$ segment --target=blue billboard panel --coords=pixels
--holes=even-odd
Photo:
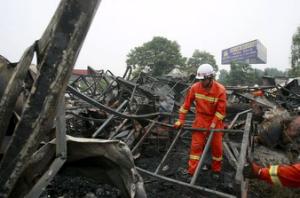
[[[266,64],[267,62],[267,52],[266,47],[262,45],[262,44],[259,40],[255,40],[242,44],[223,50],[222,51],[222,64],[229,64],[232,62],[242,62],[252,64]]]

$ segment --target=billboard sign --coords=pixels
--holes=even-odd
[[[250,64],[266,64],[267,62],[267,52],[266,47],[262,45],[262,43],[258,40],[255,40],[235,46],[224,50],[222,50],[222,64],[229,64],[232,62],[242,62]]]

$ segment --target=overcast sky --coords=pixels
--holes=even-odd
[[[268,62],[266,65],[259,65],[260,68],[273,67],[284,70],[290,67],[290,51],[292,35],[296,32],[296,28],[300,25],[300,0],[102,0],[78,58],[75,68],[85,68],[89,65],[96,69],[109,69],[117,75],[122,75],[126,67],[126,56],[131,49],[151,40],[155,36],[162,36],[168,39],[177,41],[181,48],[182,55],[189,58],[195,49],[204,50],[214,55],[220,68],[228,68],[228,65],[221,66],[221,51],[238,44],[258,39],[266,46]],[[18,61],[25,49],[41,36],[54,13],[60,1],[56,0],[2,0],[0,8],[0,54],[12,62]]]

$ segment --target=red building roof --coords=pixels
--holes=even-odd
[[[87,75],[88,73],[89,75],[88,70],[84,69],[73,69],[72,74],[75,75],[79,75],[77,76],[83,75]]]

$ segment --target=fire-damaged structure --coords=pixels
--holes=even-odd
[[[89,164],[89,175],[94,168],[94,174],[99,173],[99,163],[116,164],[106,169],[106,175],[110,170],[116,169],[109,177],[115,176],[110,181],[118,187],[124,197],[143,197],[144,193],[142,180],[134,167],[132,156],[125,144],[118,141],[108,141],[80,139],[66,137],[66,132],[63,100],[67,84],[74,64],[92,20],[100,2],[99,0],[81,1],[74,0],[68,1],[62,0],[56,12],[42,37],[26,50],[19,63],[13,65],[1,57],[1,75],[2,91],[0,104],[1,108],[0,117],[1,129],[0,133],[1,147],[3,146],[0,169],[0,197],[38,197],[44,188],[48,184],[58,171],[72,167],[80,167],[80,161],[89,160],[94,162]],[[36,76],[29,74],[29,68],[35,52],[37,59],[37,69]],[[80,176],[86,174],[84,166],[75,173]],[[21,111],[14,110],[16,106],[21,106]],[[109,149],[111,155],[106,154]],[[50,142],[54,135],[56,138]],[[8,143],[3,139],[9,139]],[[83,151],[89,147],[88,151]]]
[[[249,190],[249,180],[244,177],[244,168],[257,152],[256,144],[263,144],[269,147],[280,147],[290,154],[292,160],[299,157],[299,110],[299,80],[295,79],[280,83],[273,82],[263,86],[243,87],[227,87],[228,102],[225,129],[211,130],[203,154],[193,177],[189,178],[185,171],[187,164],[192,131],[204,132],[208,129],[190,127],[195,115],[193,106],[187,116],[186,126],[178,130],[173,129],[173,124],[178,116],[178,111],[186,93],[193,82],[188,79],[165,77],[154,77],[142,72],[136,76],[132,76],[132,70],[129,66],[122,77],[118,77],[109,71],[98,70],[88,67],[86,74],[70,78],[75,61],[94,14],[100,2],[96,0],[83,1],[75,0],[62,0],[53,18],[41,39],[28,48],[18,63],[12,63],[0,56],[0,65],[0,197],[56,197],[60,196],[73,197],[171,197],[246,197]],[[210,178],[210,172],[202,169],[209,160],[210,144],[214,132],[224,132],[224,160],[221,180],[216,182]],[[37,66],[30,65],[35,52],[37,59]]]
[[[81,79],[91,76],[82,76],[70,83],[67,89],[67,94],[69,98],[70,109],[67,111],[70,116],[69,127],[75,131],[79,128],[74,126],[80,122],[81,135],[86,137],[97,138],[97,137],[122,140],[128,145],[132,152],[139,171],[146,176],[150,176],[156,179],[165,181],[196,190],[211,194],[228,197],[232,197],[237,195],[220,191],[199,185],[198,178],[201,173],[201,166],[204,164],[205,156],[209,151],[209,146],[214,130],[211,131],[202,159],[200,162],[195,175],[188,183],[186,180],[185,175],[181,174],[186,162],[180,163],[171,163],[178,158],[177,154],[183,158],[187,159],[188,143],[190,140],[190,132],[195,130],[204,132],[207,129],[199,129],[191,128],[190,125],[194,116],[193,109],[189,115],[188,125],[178,131],[173,129],[173,123],[178,111],[180,102],[175,102],[177,97],[183,99],[184,92],[188,89],[189,85],[183,81],[169,80],[162,78],[154,78],[144,73],[140,73],[138,77],[130,81],[119,77],[115,77],[109,72],[98,71],[94,73],[97,82],[104,82],[104,79],[109,79],[105,91],[102,86],[98,86],[96,92],[94,87],[88,85],[93,84],[94,79],[87,83],[86,78],[83,82],[88,89],[80,87]],[[228,156],[227,164],[228,168],[227,180],[237,181],[231,183],[224,187],[233,190],[237,193],[245,192],[245,181],[243,177],[242,171],[246,161],[246,156],[250,153],[252,142],[250,141],[250,135],[252,123],[252,115],[249,110],[244,110],[234,115],[229,127],[223,131],[226,135],[226,156]],[[104,94],[96,100],[97,96],[92,94],[99,92],[106,93],[113,93],[113,102],[105,99],[110,98]],[[237,128],[236,126],[242,117],[247,120],[243,124],[239,123]],[[80,91],[82,89],[92,95],[84,94]],[[79,104],[77,108],[73,107]],[[90,108],[87,104],[91,104]],[[110,107],[114,105],[114,109]]]

